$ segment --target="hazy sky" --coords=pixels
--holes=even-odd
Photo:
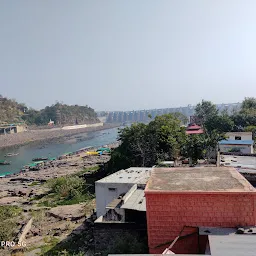
[[[242,101],[245,96],[256,96],[256,0],[105,0],[0,0],[0,94],[15,99],[35,108],[42,108],[53,103],[57,100],[69,104],[87,104],[97,110],[127,110],[178,107],[196,103],[202,99],[210,100],[216,103],[230,103]]]

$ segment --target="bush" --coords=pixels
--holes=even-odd
[[[88,192],[88,188],[86,183],[84,179],[77,176],[63,176],[65,177],[60,177],[55,179],[49,180],[46,184],[51,190],[51,194],[47,197],[54,200],[50,201],[52,200],[48,200],[40,203],[42,205],[50,207],[58,205],[69,205],[87,201],[87,200],[92,198],[91,194]]]
[[[136,236],[132,234],[124,234],[121,236],[117,236],[112,240],[112,244],[109,245],[107,249],[103,254],[103,255],[114,254],[144,254],[148,253],[147,242],[148,241],[142,241]]]
[[[0,221],[1,225],[0,230],[0,241],[12,241],[15,234],[16,222],[15,220],[17,216],[21,213],[22,209],[16,206],[0,206]]]

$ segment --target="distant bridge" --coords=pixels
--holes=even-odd
[[[193,116],[195,113],[195,106],[188,105],[187,107],[171,108],[156,109],[148,110],[126,111],[114,111],[110,112],[102,111],[97,113],[99,117],[103,118],[101,117],[105,116],[106,118],[106,123],[119,123],[130,122],[128,123],[135,122],[149,122],[151,119],[147,116],[151,115],[153,120],[156,116],[157,116],[170,113],[179,112],[188,117]],[[231,104],[222,104],[216,105],[220,111],[227,110],[229,114],[230,113],[231,113],[233,109],[237,109],[241,107],[241,103],[233,103]]]

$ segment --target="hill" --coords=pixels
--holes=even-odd
[[[9,99],[4,97],[1,95],[0,96],[0,123],[4,123],[17,122],[22,121],[21,118],[24,112],[24,108],[26,108],[27,107],[23,104],[18,103],[14,100]]]
[[[39,110],[29,109],[25,104],[16,102],[17,101],[5,98],[0,95],[0,123],[9,123],[23,121],[30,125],[47,125],[50,119],[58,125],[88,124],[100,122],[95,111],[91,108],[87,106],[69,105],[58,103],[51,106],[47,106],[43,109]]]

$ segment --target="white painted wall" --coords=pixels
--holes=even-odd
[[[66,126],[61,129],[66,130],[78,129],[83,128],[96,127],[103,126],[103,123],[96,123],[94,124],[88,124],[78,125],[70,126]]]
[[[219,145],[220,152],[229,152],[230,149],[235,148],[240,148],[242,153],[246,153],[247,154],[253,153],[253,146],[251,145]]]
[[[226,136],[229,138],[226,140],[235,140],[235,137],[240,136],[241,138],[241,140],[252,140],[252,132],[228,132],[230,133],[226,133]]]
[[[134,184],[128,183],[108,183],[96,182],[95,185],[96,200],[96,204],[97,218],[106,213],[106,206],[121,194],[123,193],[127,193],[131,188]],[[116,188],[116,190],[114,191],[110,191],[109,188]]]

